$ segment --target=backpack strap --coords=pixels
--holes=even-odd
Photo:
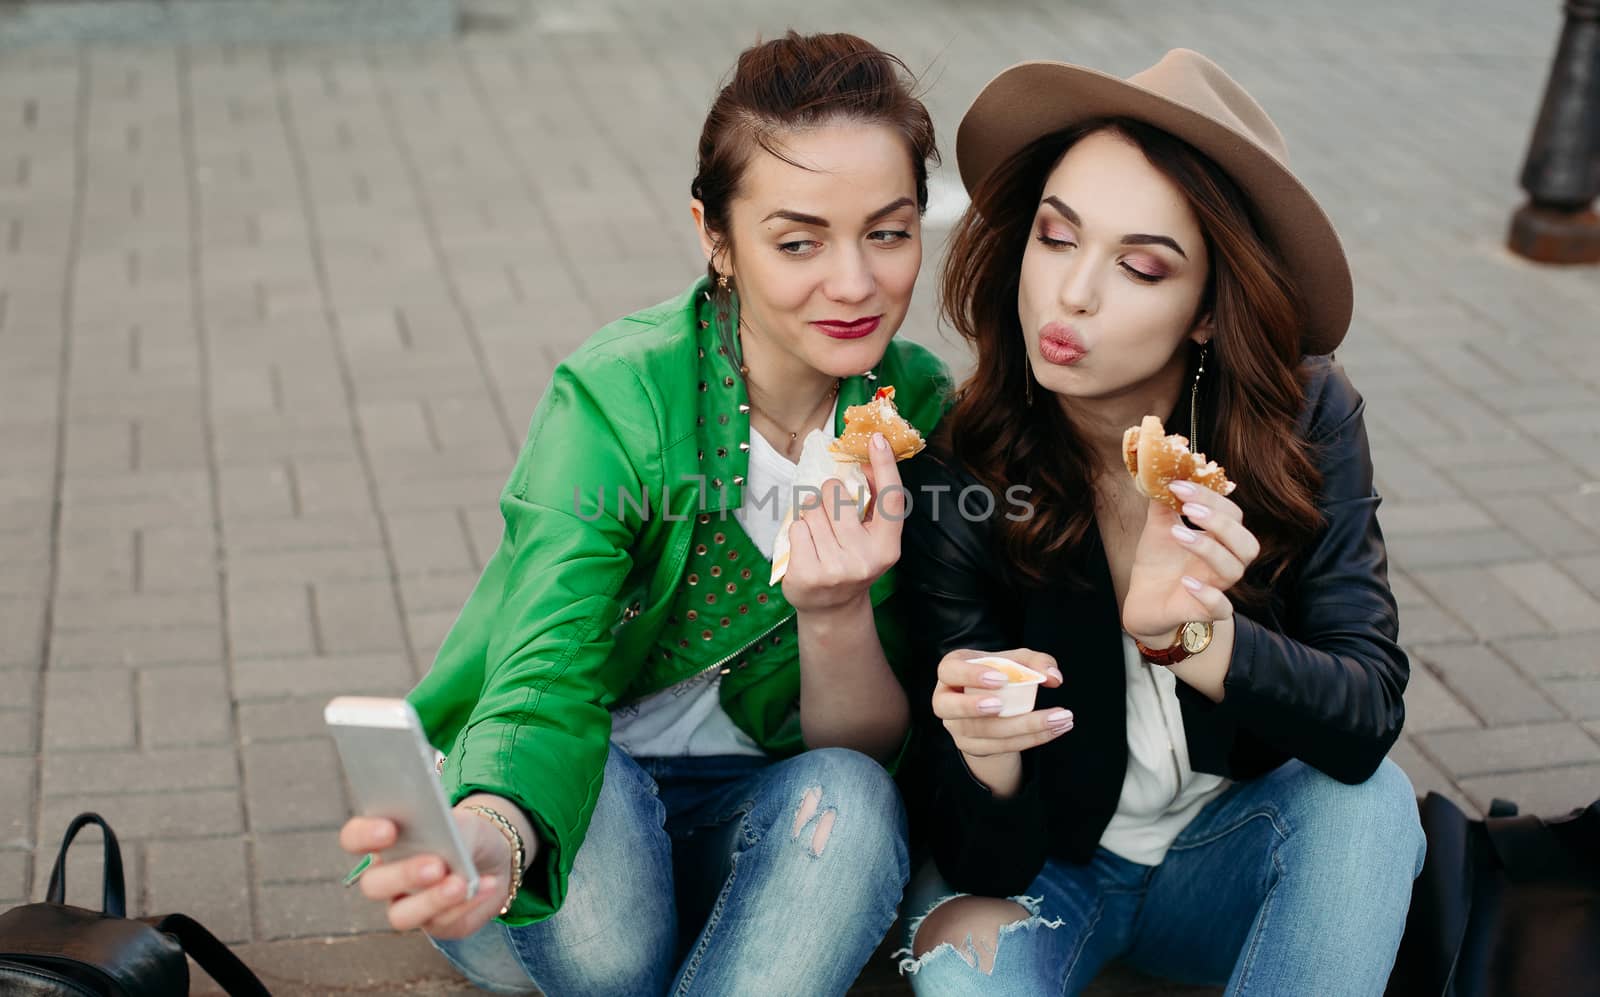
[[[222,942],[200,923],[184,914],[170,914],[162,917],[146,919],[153,927],[176,938],[186,953],[231,997],[271,997],[270,993],[253,972]]]
[[[108,916],[120,918],[126,917],[124,873],[118,841],[109,824],[96,812],[84,812],[73,819],[64,835],[50,878],[45,902],[60,905],[65,905],[65,863],[68,850],[78,831],[90,823],[96,824],[102,829],[104,848],[104,862],[102,911]]]

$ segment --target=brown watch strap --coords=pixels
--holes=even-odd
[[[1153,664],[1165,667],[1184,661],[1192,654],[1183,644],[1183,628],[1180,627],[1175,636],[1173,644],[1168,648],[1157,650],[1149,648],[1135,637],[1134,641],[1141,658]]]

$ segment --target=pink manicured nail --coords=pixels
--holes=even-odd
[[[979,702],[978,709],[984,713],[997,713],[1002,709],[1003,705],[1002,701],[998,698],[987,698]]]
[[[1174,525],[1171,530],[1173,536],[1181,542],[1188,544],[1192,544],[1198,539],[1197,534],[1180,525]]]
[[[1199,521],[1203,520],[1210,516],[1211,510],[1205,506],[1197,503],[1185,503],[1182,507],[1182,511],[1183,515],[1192,520]]]
[[[1062,710],[1055,710],[1046,716],[1046,721],[1050,726],[1057,727],[1072,723],[1074,718],[1070,711]]]
[[[888,445],[884,437],[881,433],[874,433],[871,439],[871,444],[873,448],[882,451],[888,449]]]
[[[1181,581],[1185,588],[1191,591],[1197,593],[1202,590],[1203,584],[1199,581],[1189,576],[1182,576]]]
[[[1064,681],[1064,677],[1058,668],[1051,668],[1047,670],[1047,674],[1053,677],[1058,681]]]
[[[1169,483],[1169,490],[1180,498],[1190,498],[1197,494],[1195,485],[1185,481],[1180,480]]]
[[[1007,681],[1006,676],[1002,673],[995,671],[990,671],[983,674],[981,678],[982,683],[986,686],[998,688],[1004,686]]]

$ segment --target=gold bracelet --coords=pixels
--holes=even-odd
[[[481,805],[469,805],[465,809],[478,813],[496,826],[506,839],[512,850],[512,870],[508,895],[497,916],[503,916],[508,913],[520,889],[523,876],[523,865],[525,858],[524,844],[519,831],[503,814],[489,807]]]

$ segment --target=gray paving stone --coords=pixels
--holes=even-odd
[[[382,547],[334,550],[238,552],[230,555],[228,563],[229,578],[243,589],[297,582],[302,583],[356,581],[387,579],[390,574],[388,559]]]
[[[1591,593],[1600,592],[1600,556],[1591,555],[1564,559],[1559,562],[1563,570],[1578,581]]]
[[[50,668],[64,672],[87,669],[103,669],[121,666],[128,668],[155,666],[214,663],[222,660],[222,638],[218,626],[162,628],[158,630],[126,629],[59,632],[52,638]]]
[[[251,910],[251,894],[245,842],[234,838],[174,841],[152,841],[145,845],[144,886],[144,906],[152,912],[182,911],[202,922],[222,941],[230,943],[249,941],[254,937]]]
[[[357,513],[344,513],[282,519],[255,519],[225,525],[225,538],[231,550],[249,552],[272,551],[315,551],[344,550],[381,545],[381,536],[375,517],[368,511]]]
[[[1600,603],[1570,578],[1546,562],[1519,562],[1493,566],[1490,571],[1552,629],[1558,632],[1593,631],[1600,626]]]
[[[1481,638],[1495,638],[1546,633],[1547,623],[1523,604],[1514,588],[1498,574],[1498,568],[1453,568],[1446,570],[1411,570],[1410,575],[1473,634]]]
[[[0,812],[0,849],[29,848],[33,842],[34,795],[36,783],[36,763],[32,757],[20,755],[0,756],[0,798],[12,802],[5,810]]]
[[[397,573],[403,577],[409,577],[470,572],[475,568],[476,556],[469,544],[465,526],[458,509],[443,508],[429,511],[395,514],[386,517],[388,533],[395,560]]]
[[[45,757],[41,767],[41,792],[45,798],[107,793],[158,793],[172,791],[230,788],[238,786],[238,773],[232,746],[202,748],[163,749],[133,752],[123,750],[107,751],[58,752]]]
[[[1573,722],[1520,726],[1508,726],[1485,730],[1448,731],[1418,734],[1418,739],[1441,764],[1458,778],[1534,770],[1546,767],[1600,761],[1600,747]]]
[[[1479,815],[1480,809],[1459,788],[1451,777],[1430,758],[1417,749],[1412,738],[1403,736],[1392,748],[1388,757],[1404,770],[1412,783],[1416,795],[1420,797],[1432,792],[1445,796],[1470,815]]]
[[[1404,695],[1406,710],[1405,730],[1414,735],[1421,732],[1462,728],[1476,728],[1480,726],[1479,718],[1438,680],[1429,666],[1412,654],[1413,659],[1409,681]]]
[[[1577,553],[1600,550],[1600,537],[1570,518],[1558,507],[1539,495],[1519,495],[1507,497],[1485,497],[1483,503],[1499,522],[1548,557],[1567,557]]]
[[[1447,645],[1416,648],[1416,659],[1432,669],[1441,682],[1489,726],[1560,719],[1558,712],[1537,688],[1502,658],[1486,648],[1474,645]]]
[[[308,698],[241,703],[238,710],[240,735],[243,740],[254,743],[312,738],[326,735],[327,730],[323,717],[323,709],[331,695]]]
[[[1518,804],[1521,813],[1548,816],[1564,815],[1576,807],[1584,806],[1596,799],[1596,786],[1600,786],[1600,765],[1574,765],[1531,772],[1466,779],[1461,781],[1461,788],[1486,811],[1491,799],[1498,797],[1508,799]]]
[[[338,827],[349,815],[342,785],[341,771],[331,741],[324,737],[293,741],[245,744],[241,754],[244,767],[246,796],[252,830],[267,831]]]
[[[43,639],[46,605],[41,598],[0,598],[0,665],[9,666],[24,665],[35,666],[40,662]]]
[[[396,593],[392,583],[384,582],[324,583],[315,586],[317,625],[323,652],[331,654],[390,652],[403,657],[406,648],[396,604]]]
[[[303,583],[267,587],[259,585],[241,586],[229,595],[228,628],[231,652],[239,658],[256,658],[315,653],[321,650],[312,616],[313,586]]]
[[[171,528],[147,528],[135,534],[135,560],[138,586],[142,591],[154,593],[182,592],[193,595],[199,593],[213,594],[218,590],[220,562],[215,533],[208,522],[202,526]]]
[[[1600,488],[1591,480],[1570,489],[1565,489],[1550,496],[1550,501],[1561,509],[1566,516],[1592,531],[1600,532]],[[1600,470],[1596,470],[1592,477],[1600,477]]]
[[[79,531],[72,535],[63,537],[59,546],[57,592],[65,595],[129,593],[137,588],[135,579],[139,530],[99,530],[89,531]]]
[[[25,902],[28,895],[28,877],[30,873],[29,853],[18,851],[0,851],[0,906],[7,907]]]
[[[255,862],[262,883],[271,885],[304,884],[324,884],[340,882],[356,861],[339,847],[337,829],[312,831],[264,832],[256,835],[254,844]]]
[[[142,669],[137,678],[137,696],[139,707],[139,727],[143,744],[151,748],[226,744],[232,741],[233,727],[224,673],[215,663],[201,666]]]
[[[1563,678],[1544,681],[1543,686],[1548,696],[1569,716],[1576,719],[1600,718],[1600,679],[1594,678],[1569,679]]]
[[[398,580],[405,609],[411,613],[438,611],[459,612],[478,581],[478,573],[474,571],[452,574],[413,576],[402,573]]]
[[[192,594],[106,593],[94,596],[62,596],[55,601],[54,623],[58,631],[142,630],[212,626],[218,621],[220,610],[215,601],[195,598]]]
[[[206,790],[144,794],[106,794],[48,798],[41,803],[40,827],[64,829],[73,817],[85,810],[96,810],[111,823],[119,839],[125,843],[156,838],[204,837],[240,834],[243,829],[238,790],[234,789]]]
[[[418,676],[433,662],[447,634],[459,616],[459,610],[444,610],[425,613],[407,615],[407,622],[412,648],[421,670]]]
[[[401,934],[385,933],[348,937],[316,938],[254,943],[238,947],[238,955],[272,987],[274,993],[355,992],[388,993],[400,992],[430,995],[475,993],[434,947],[418,933]],[[196,978],[192,997],[216,997],[222,991]]]
[[[301,696],[354,694],[401,695],[409,689],[412,681],[409,667],[400,654],[373,654],[321,657],[268,658],[235,661],[233,667],[234,694],[241,703]]]
[[[1464,469],[1453,471],[1451,476],[1467,493],[1489,495],[1514,494],[1529,491],[1540,493],[1557,493],[1576,489],[1583,479],[1579,473],[1565,464],[1547,462],[1512,468],[1499,467],[1470,470]]]
[[[337,936],[389,930],[382,905],[366,900],[358,891],[344,888],[338,882],[312,883],[264,884],[258,888],[259,936],[263,940],[323,936]]]
[[[1528,543],[1509,531],[1498,530],[1455,532],[1424,535],[1400,535],[1386,541],[1392,560],[1412,571],[1489,564],[1531,557],[1535,552]]]
[[[42,743],[45,751],[82,751],[132,748],[136,745],[132,675],[126,671],[101,669],[77,671],[49,670],[45,675]]]
[[[1600,677],[1600,650],[1596,650],[1596,634],[1580,634],[1563,637],[1534,637],[1497,641],[1494,645],[1528,675],[1543,679],[1564,678]]]
[[[37,720],[36,708],[31,705],[21,708],[0,709],[0,755],[14,754],[31,756],[37,752],[36,735]],[[0,676],[7,674],[0,671]]]
[[[1399,503],[1386,501],[1380,506],[1378,516],[1386,537],[1405,534],[1423,534],[1490,529],[1497,524],[1479,505],[1466,501],[1423,503]]]

